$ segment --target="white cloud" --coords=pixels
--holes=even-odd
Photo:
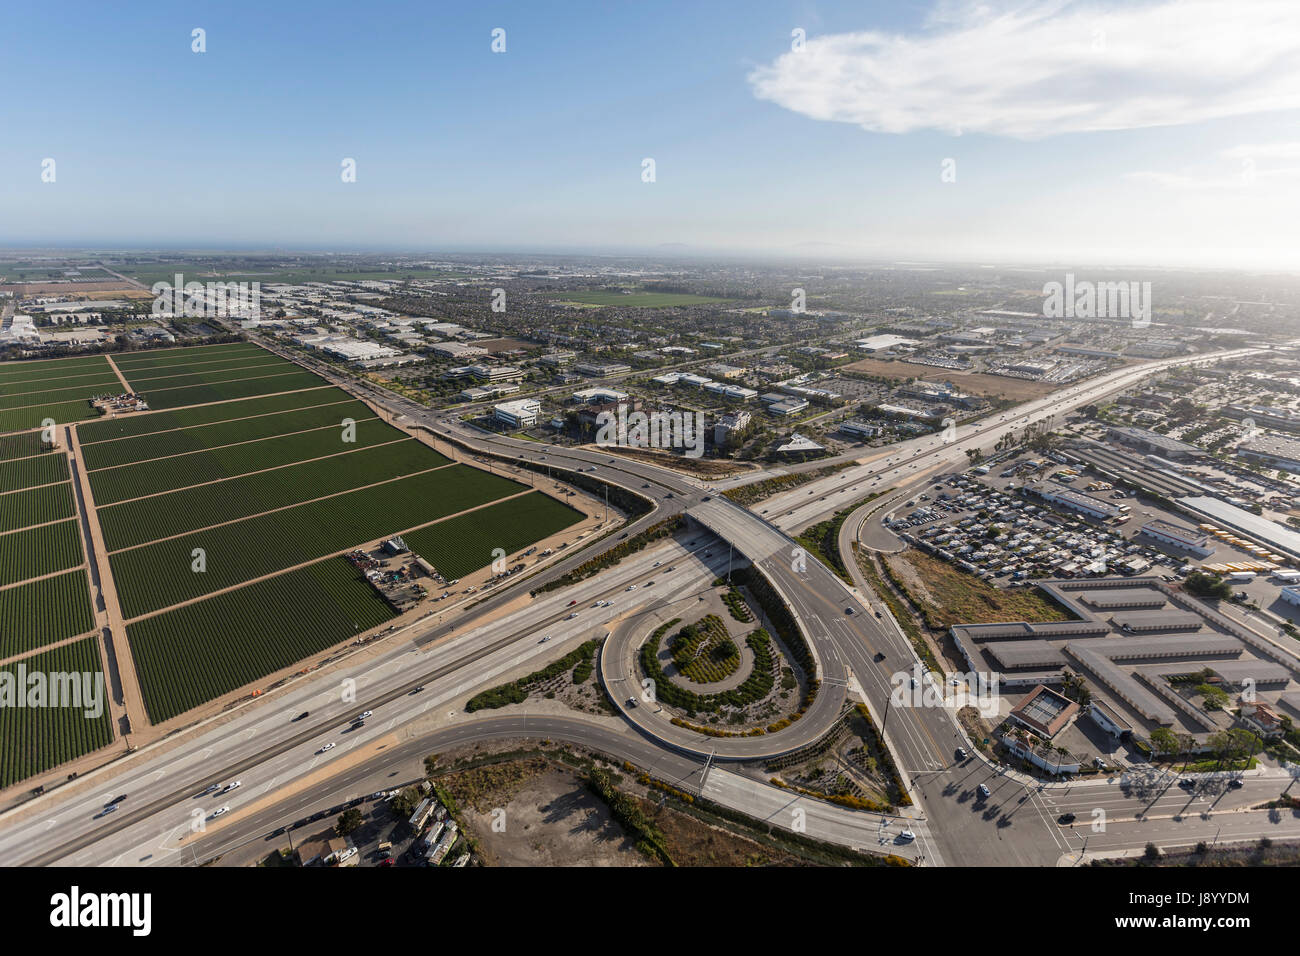
[[[1116,5],[1036,0],[1009,5],[996,3],[948,2],[935,8],[922,31],[911,35],[870,32],[809,36],[803,52],[790,51],[748,76],[754,95],[811,118],[856,124],[874,132],[901,133],[924,129],[977,132],[1027,139],[1066,133],[1175,125],[1272,110],[1300,108],[1300,21],[1295,0],[1174,0]]]

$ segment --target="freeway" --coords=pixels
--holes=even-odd
[[[373,734],[385,734],[494,680],[535,664],[609,624],[586,616],[568,626],[558,606],[572,595],[581,603],[622,591],[625,581],[647,571],[643,553],[562,592],[542,597],[502,619],[442,641],[454,624],[428,628],[410,642],[330,673],[362,690],[348,699],[321,679],[305,683],[175,742],[143,750],[79,783],[30,802],[0,818],[0,862],[51,863],[132,862],[131,853],[148,847],[150,861],[179,863],[182,841],[220,795],[205,800],[202,810],[190,802],[207,787],[236,777],[252,796],[287,793],[329,774],[349,753],[374,744],[370,731],[341,733],[349,715],[364,708],[392,707]],[[810,642],[823,685],[811,710],[787,729],[764,737],[680,742],[626,735],[666,759],[665,744],[680,751],[679,760],[710,752],[717,760],[743,760],[792,750],[816,739],[837,717],[850,689],[860,692],[887,738],[927,825],[921,840],[928,863],[1041,865],[1060,850],[1059,838],[1045,821],[1041,796],[1026,790],[1015,804],[965,799],[952,753],[960,738],[953,716],[944,706],[889,707],[891,693],[917,666],[916,656],[892,619],[867,616],[848,586],[816,560],[799,560],[798,548],[778,524],[713,495],[705,484],[657,466],[586,448],[556,448],[482,432],[373,385],[340,379],[327,367],[316,370],[417,426],[477,452],[572,470],[584,470],[651,500],[658,508],[632,526],[629,532],[679,510],[712,531],[760,568],[793,609]],[[813,484],[819,511],[831,514],[867,480],[884,488],[964,457],[964,450],[1131,384],[1163,362],[1077,386],[945,442],[931,437],[899,448],[886,461],[855,466]],[[788,793],[717,769],[720,800],[766,809],[791,802]],[[95,815],[110,791],[132,793],[130,808],[109,816]],[[866,845],[858,825],[840,820],[829,838]],[[474,608],[476,619],[508,603],[515,587]],[[615,541],[573,554],[549,573],[553,576]],[[1039,808],[1027,827],[1012,827],[1020,804]],[[239,823],[240,811],[233,799],[216,830]],[[697,564],[691,572],[705,585],[720,569]],[[295,728],[291,715],[310,704],[311,725]],[[539,628],[558,628],[557,639],[544,647],[536,638]],[[424,681],[438,682],[434,692],[416,700]],[[543,719],[531,730],[550,735],[552,727]]]

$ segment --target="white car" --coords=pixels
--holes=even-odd
[[[338,856],[338,861],[341,862],[347,860],[358,853],[358,848],[354,847],[351,847]]]
[[[569,614],[567,619],[573,619],[577,617],[578,616],[577,612],[572,612],[574,613]]]
[[[978,792],[981,797],[986,797],[990,796],[991,792],[989,788],[986,785],[982,784],[977,787]]]
[[[213,818],[215,818],[225,814],[230,810],[229,806],[222,806],[213,812],[211,816]]]
[[[904,830],[899,835],[899,840],[906,842],[910,842],[915,839],[915,835],[913,831],[909,830]]]
[[[637,585],[635,584],[634,584],[627,586],[626,591],[633,591],[637,589]]]
[[[242,785],[242,782],[237,780],[229,784],[224,788],[223,792],[230,792],[238,788]]]
[[[373,716],[373,711],[367,710],[354,719],[359,721],[367,719]]]
[[[329,742],[321,747],[318,753],[323,753],[332,750],[335,746],[335,742]]]
[[[547,636],[543,636],[539,642],[540,643],[544,643],[548,642],[551,638],[548,634]]]

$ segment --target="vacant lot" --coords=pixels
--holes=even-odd
[[[650,866],[646,857],[635,848],[620,825],[611,817],[608,807],[588,789],[584,780],[575,772],[554,767],[547,759],[536,757],[451,773],[437,781],[455,797],[488,865],[515,866]]]
[[[884,557],[889,566],[904,583],[914,598],[923,603],[929,627],[946,628],[956,623],[1037,622],[1070,620],[1071,615],[1036,589],[1000,589],[937,558],[909,548],[900,554]]]
[[[938,368],[901,361],[889,361],[877,359],[864,359],[843,367],[847,370],[901,381],[912,378],[936,382],[950,381],[960,389],[975,395],[993,399],[1001,398],[1016,402],[1037,398],[1055,391],[1060,386],[993,375]]]

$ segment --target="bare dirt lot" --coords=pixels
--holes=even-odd
[[[1061,386],[994,375],[940,368],[900,361],[889,361],[877,359],[864,359],[843,367],[845,370],[885,377],[900,381],[915,377],[927,381],[950,381],[963,390],[972,394],[989,398],[1001,398],[1018,402],[1040,397],[1056,390]]]
[[[451,773],[439,781],[460,803],[464,819],[478,841],[483,860],[489,866],[650,866],[646,857],[632,845],[621,826],[612,819],[608,807],[590,791],[578,774],[553,767],[546,759],[538,757]]]

